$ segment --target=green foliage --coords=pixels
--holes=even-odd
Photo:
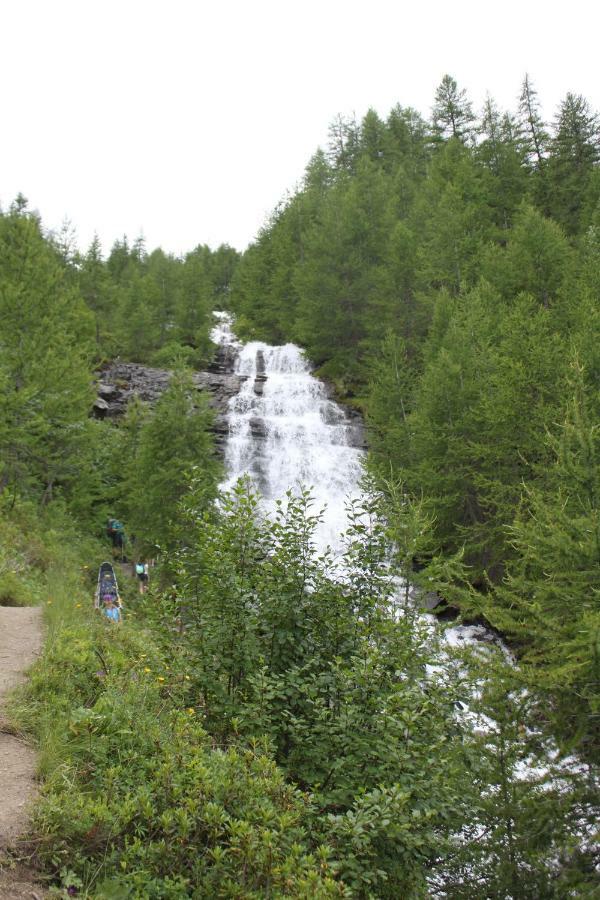
[[[182,648],[195,687],[199,690],[207,728],[222,739],[267,737],[277,760],[291,779],[312,792],[315,812],[314,831],[336,847],[336,869],[357,896],[421,896],[426,867],[443,851],[445,822],[463,815],[462,779],[463,747],[452,720],[451,686],[438,687],[423,680],[431,648],[410,617],[390,617],[392,584],[385,563],[387,546],[376,495],[352,509],[343,564],[348,575],[340,579],[329,552],[316,558],[312,534],[320,518],[307,492],[285,498],[272,519],[257,519],[257,499],[244,482],[221,499],[220,510],[195,515],[193,497],[186,514],[197,521],[192,544],[181,552],[178,605],[186,640]],[[165,609],[173,615],[172,600]]]
[[[288,784],[260,745],[216,750],[200,722],[198,705],[184,707],[184,674],[167,661],[148,628],[136,626],[136,609],[128,605],[125,625],[117,627],[98,618],[72,570],[54,573],[49,640],[43,657],[33,670],[26,697],[17,708],[21,727],[31,728],[42,743],[45,783],[35,816],[38,863],[67,887],[79,887],[82,896],[148,898],[200,896],[259,898],[263,896],[333,897],[344,893],[334,881],[328,848],[309,842],[307,830],[309,799]]]
[[[575,360],[569,384],[572,393],[561,429],[546,438],[555,458],[542,486],[528,488],[524,508],[511,529],[511,537],[519,554],[505,581],[494,594],[494,602],[489,611],[490,618],[524,645],[525,658],[533,668],[536,680],[552,691],[558,704],[563,729],[592,746],[598,742],[594,722],[600,710],[598,689],[600,670],[600,510],[600,457],[599,432],[580,364]]]
[[[471,124],[475,119],[470,102],[466,98],[466,90],[459,90],[455,79],[446,73],[436,91],[433,112],[433,121],[437,132],[442,136],[464,140],[468,138],[470,132]]]
[[[204,394],[196,389],[190,373],[181,370],[173,374],[169,387],[161,397],[151,415],[145,415],[138,405],[133,407],[124,425],[125,437],[123,448],[124,455],[122,477],[119,487],[121,495],[118,505],[123,511],[130,531],[136,535],[141,553],[157,546],[165,551],[173,545],[179,534],[176,518],[177,504],[187,489],[191,470],[195,468],[197,484],[201,482],[206,503],[214,497],[220,466],[215,456],[212,436],[209,431],[214,415]]]
[[[89,445],[90,435],[84,424],[92,401],[90,358],[91,321],[83,302],[69,282],[55,252],[44,240],[37,219],[23,212],[13,211],[0,217],[0,445],[0,493],[31,492],[47,502],[57,490],[68,492],[74,488],[82,470],[80,460]]]
[[[34,596],[26,583],[13,572],[0,573],[0,606],[11,607],[17,607],[33,605],[34,601]]]
[[[477,798],[471,821],[465,822],[441,879],[435,881],[442,894],[462,900],[515,897],[525,900],[556,900],[568,896],[593,897],[597,848],[594,844],[594,820],[598,798],[598,787],[593,770],[574,758],[561,755],[552,741],[540,728],[541,705],[540,696],[525,689],[523,675],[490,650],[479,649],[475,654],[467,654],[468,678],[475,678],[480,686],[470,699],[467,715],[474,731],[470,772]]]
[[[95,318],[96,352],[101,361],[119,354],[130,360],[159,365],[172,365],[176,362],[199,366],[204,365],[213,355],[208,333],[212,326],[211,311],[227,305],[229,286],[240,254],[225,244],[213,252],[205,245],[200,245],[181,259],[157,249],[148,255],[140,239],[130,248],[126,237],[115,243],[107,259],[103,260],[99,240],[95,238],[86,253],[79,256],[72,275]]]

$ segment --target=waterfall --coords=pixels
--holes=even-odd
[[[310,366],[301,349],[292,344],[273,346],[258,341],[242,344],[233,333],[231,316],[224,312],[214,312],[217,322],[211,334],[212,340],[222,347],[234,348],[236,353],[235,373],[243,379],[241,391],[228,402],[228,434],[225,451],[226,478],[220,487],[228,491],[242,475],[249,475],[260,492],[265,512],[273,511],[277,500],[283,498],[288,490],[296,491],[302,486],[310,488],[315,501],[312,513],[324,510],[323,519],[313,535],[319,552],[328,546],[339,552],[347,525],[346,504],[360,497],[360,481],[364,456],[364,442],[361,425],[342,407],[329,398],[326,386],[311,374]],[[444,630],[445,641],[452,646],[486,643],[500,643],[508,657],[509,652],[491,630],[481,625],[455,625]],[[435,618],[423,613],[422,621],[436,622]]]
[[[301,350],[293,344],[274,346],[255,341],[241,346],[232,333],[230,316],[221,313],[212,335],[214,342],[236,346],[238,350],[234,372],[244,379],[240,392],[230,400],[228,414],[229,433],[225,456],[227,478],[221,487],[228,489],[244,474],[249,475],[260,491],[266,511],[273,509],[276,500],[284,496],[287,490],[297,491],[303,486],[309,488],[314,499],[313,514],[324,509],[323,520],[314,535],[319,548],[339,548],[342,534],[347,524],[345,509],[347,501],[360,495],[358,484],[362,473],[363,443],[361,426],[344,409],[329,398],[326,386],[311,374],[310,366]]]

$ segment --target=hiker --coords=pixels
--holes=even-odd
[[[113,551],[113,556],[115,555],[115,551],[120,551],[121,558],[124,560],[124,546],[126,541],[126,537],[123,524],[118,519],[112,518],[108,518],[106,531],[107,537],[111,540]]]
[[[135,567],[135,571],[139,584],[139,590],[140,594],[144,594],[147,589],[149,578],[149,567],[147,562],[143,564],[140,560]]]
[[[121,613],[119,607],[116,605],[115,600],[111,595],[107,595],[105,602],[104,615],[111,621],[119,623],[121,622]]]

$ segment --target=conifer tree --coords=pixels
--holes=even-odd
[[[212,437],[209,431],[213,416],[205,396],[195,388],[189,373],[180,370],[174,374],[168,389],[160,398],[152,415],[141,426],[137,440],[137,452],[123,491],[127,498],[127,523],[142,545],[147,547],[158,546],[165,550],[174,546],[179,536],[177,517],[177,505],[186,490],[192,470],[196,467],[198,482],[202,484],[206,504],[213,497],[220,468],[215,456]]]
[[[561,104],[555,123],[555,130],[551,143],[551,154],[548,164],[548,176],[550,192],[550,208],[553,215],[569,234],[577,234],[589,224],[589,218],[599,194],[600,186],[592,178],[594,170],[600,159],[600,121],[583,96],[569,93]],[[595,197],[589,198],[589,190],[594,190]]]
[[[540,171],[543,167],[549,142],[549,135],[541,115],[536,91],[528,74],[525,74],[519,99],[518,115],[524,137],[524,148],[528,162]]]
[[[457,81],[446,73],[436,91],[433,112],[433,121],[436,132],[442,137],[447,138],[453,137],[461,141],[466,142],[472,137],[475,118],[470,101],[468,101],[466,90],[459,90]]]
[[[92,331],[91,317],[52,247],[43,238],[37,218],[27,213],[25,205],[18,203],[9,214],[0,217],[0,370],[4,389],[0,399],[0,413],[2,444],[0,455],[0,490],[32,491],[48,501],[58,489],[67,490],[76,483],[84,456],[81,451],[90,436],[84,425],[92,405],[91,372],[90,368]]]
[[[544,484],[527,488],[524,507],[510,531],[518,557],[511,567],[505,584],[497,589],[489,612],[490,620],[522,642],[525,660],[533,671],[536,682],[544,684],[557,698],[563,730],[588,744],[597,741],[594,722],[600,708],[600,485],[600,429],[590,414],[590,402],[581,365],[576,359],[571,368],[570,386],[571,396],[559,435],[548,435],[548,441],[554,453],[554,463],[546,475]]]
[[[94,314],[95,324],[96,343],[101,350],[101,335],[106,333],[114,322],[114,313],[113,296],[106,267],[103,261],[99,235],[95,235],[86,253],[81,259],[79,277],[79,284],[82,295],[88,306]],[[106,356],[106,348],[103,348]]]

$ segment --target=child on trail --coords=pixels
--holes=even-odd
[[[147,562],[143,564],[140,560],[135,566],[135,571],[139,584],[139,590],[140,594],[144,594],[147,590],[149,578],[149,566]]]
[[[115,600],[111,597],[107,597],[105,607],[103,611],[105,616],[112,622],[121,623],[121,612],[119,608],[115,605]]]

